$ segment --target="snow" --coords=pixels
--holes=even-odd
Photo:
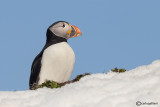
[[[0,107],[138,107],[138,106],[145,107],[160,107],[160,60],[156,60],[152,64],[138,67],[132,70],[128,71],[124,73],[117,73],[111,72],[111,71],[106,74],[103,73],[95,74],[90,75],[83,78],[78,82],[70,84],[67,85],[61,88],[55,89],[51,89],[45,88],[36,90],[16,91],[4,92],[6,91],[0,91]],[[137,101],[141,101],[137,104],[142,104],[137,106],[136,104]]]

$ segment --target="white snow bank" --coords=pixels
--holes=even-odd
[[[71,84],[69,84],[61,88],[57,89],[49,89],[45,88],[32,91],[28,90],[28,91],[3,92],[2,90],[0,93],[0,107],[137,107],[136,102],[141,101],[137,104],[141,104],[141,107],[159,107],[160,105],[160,60],[156,60],[158,61],[154,61],[152,64],[145,66],[141,66],[134,69],[126,72],[124,73],[118,73],[110,72],[106,74],[94,74],[83,78],[78,82]]]

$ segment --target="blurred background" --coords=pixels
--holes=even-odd
[[[79,1],[71,0],[64,1],[60,0],[28,0],[24,1],[20,0],[1,0],[0,3],[0,91],[23,90],[28,90],[29,86],[29,79],[31,66],[32,62],[38,53],[40,52],[44,45],[46,40],[46,29],[53,23],[57,21],[62,20],[66,21],[80,28],[82,32],[82,36],[68,40],[68,42],[73,49],[76,55],[76,61],[73,73],[71,79],[75,78],[76,75],[86,73],[86,72],[93,73],[105,73],[112,69],[116,67],[120,68],[124,68],[128,70],[134,69],[138,66],[152,63],[152,61],[160,59],[160,48],[159,50],[160,42],[160,0],[131,0],[133,1],[125,0],[83,0]]]

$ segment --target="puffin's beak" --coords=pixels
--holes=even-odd
[[[79,28],[73,25],[71,25],[74,29],[75,31],[75,35],[71,37],[73,38],[74,37],[76,37],[82,35],[82,34]]]

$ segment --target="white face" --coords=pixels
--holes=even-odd
[[[70,34],[68,34],[68,30],[71,30],[71,27],[68,23],[64,22],[59,22],[49,28],[56,36],[62,37],[68,39],[70,36]]]

